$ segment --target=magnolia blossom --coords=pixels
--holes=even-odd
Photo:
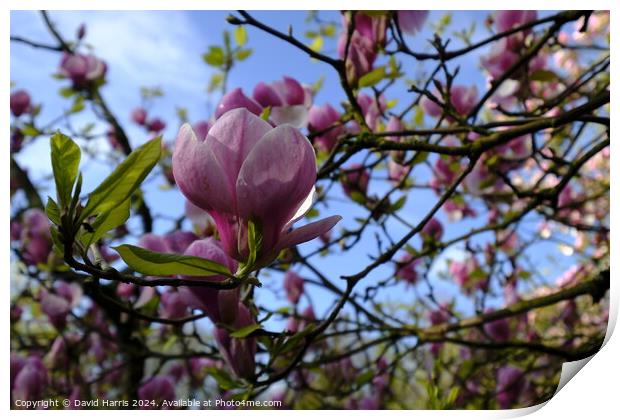
[[[130,117],[132,121],[139,125],[143,125],[146,123],[147,119],[147,111],[142,107],[137,107],[139,108],[135,108],[130,114]]]
[[[368,184],[370,179],[370,175],[366,169],[360,164],[353,164],[346,168],[345,167],[341,182],[344,191],[347,196],[351,197],[355,194],[358,194],[366,198],[368,188]]]
[[[256,259],[257,265],[265,265],[274,259],[282,249],[311,240],[332,228],[341,217],[334,216],[312,223],[298,229],[292,229],[294,223],[306,213],[312,204],[316,174],[316,158],[311,144],[298,130],[289,125],[274,127],[245,109],[236,109],[225,114],[217,120],[204,140],[200,141],[187,123],[180,130],[173,155],[173,173],[178,186],[187,199],[210,214],[214,219],[224,250],[239,262],[247,262],[249,254],[248,239],[248,223],[253,223],[262,240]]]
[[[398,24],[401,30],[409,34],[414,35],[419,32],[422,28],[429,15],[429,10],[401,10],[397,12]]]
[[[31,99],[29,93],[24,90],[18,90],[10,94],[10,108],[11,112],[14,116],[18,117],[25,113],[29,111],[31,103]]]
[[[458,115],[466,116],[473,109],[477,102],[478,96],[478,91],[476,85],[468,87],[461,85],[455,85],[450,88],[449,99],[450,103]],[[421,105],[425,112],[432,117],[439,117],[443,114],[443,110],[441,106],[427,97],[426,96],[422,98]],[[434,96],[440,99],[438,92],[435,92]],[[445,117],[450,121],[453,119],[449,116]]]
[[[69,78],[75,87],[79,88],[83,87],[87,84],[104,78],[107,70],[107,66],[105,62],[92,55],[73,54],[65,53],[60,64],[60,73]]]
[[[168,401],[176,399],[175,385],[169,376],[154,376],[141,386],[138,391],[138,397],[142,400]]]
[[[485,273],[480,270],[478,261],[473,257],[462,262],[460,261],[452,261],[449,266],[449,271],[459,286],[463,289],[466,294],[470,294],[478,289],[482,290],[487,288],[488,280]]]
[[[418,274],[416,269],[419,264],[422,261],[418,258],[414,258],[408,253],[404,253],[398,260],[396,264],[397,268],[394,276],[398,279],[403,280],[410,284],[415,284],[418,279]]]
[[[346,59],[345,63],[347,78],[350,82],[356,82],[361,77],[371,71],[377,55],[378,48],[383,47],[385,40],[385,35],[387,24],[387,20],[385,16],[377,17],[372,17],[367,15],[362,12],[355,13],[355,28],[350,38],[348,33],[349,19],[347,14],[343,14],[343,29],[338,40],[337,48],[340,59]]]
[[[247,97],[243,92],[241,88],[235,88],[224,95],[221,99],[215,111],[215,117],[218,119],[227,112],[234,109],[243,108],[258,116],[262,113],[262,106],[253,99]],[[204,139],[199,139],[199,141],[204,141]]]
[[[50,223],[48,218],[42,210],[36,208],[32,208],[23,213],[21,223],[15,223],[12,227],[11,235],[12,239],[18,239],[22,247],[22,256],[24,261],[28,264],[35,265],[47,262],[50,253],[52,249],[52,241],[50,231]]]
[[[329,103],[322,106],[312,106],[308,113],[308,128],[310,132],[317,132],[321,133],[314,138],[314,142],[318,150],[331,151],[336,144],[337,139],[344,131],[344,127],[338,124],[340,119],[340,115]]]
[[[77,283],[69,283],[62,281],[57,281],[54,285],[54,291],[42,290],[40,302],[42,312],[47,315],[50,321],[57,329],[63,329],[66,323],[66,318],[69,313],[79,302],[82,296],[82,289]]]
[[[426,240],[436,242],[440,241],[444,231],[442,224],[437,219],[433,217],[427,222],[421,231],[421,234],[425,241]]]
[[[492,338],[495,341],[501,342],[510,340],[511,335],[511,331],[509,323],[507,319],[503,318],[497,320],[491,321],[484,324],[484,330],[488,336]]]
[[[225,323],[230,324],[234,322],[237,315],[237,306],[239,299],[239,288],[218,290],[214,288],[193,286],[195,287],[179,287],[180,293],[184,296],[189,304],[204,311],[214,323]],[[237,263],[225,253],[218,241],[212,238],[208,238],[194,241],[188,248],[185,253],[186,255],[195,256],[210,260],[218,263],[228,268],[231,272],[235,272],[237,268]],[[213,282],[223,281],[227,278],[222,275],[215,275],[203,277],[186,277],[190,279],[205,280]]]
[[[40,357],[36,356],[32,356],[25,360],[11,354],[11,392],[13,400],[32,401],[41,399],[48,384],[48,371]]]
[[[223,357],[227,364],[237,377],[251,379],[254,375],[255,365],[256,341],[254,337],[237,338],[233,338],[226,329],[217,327],[215,331],[215,337]],[[252,318],[250,311],[241,303],[239,302],[233,328],[238,329],[251,325],[255,322]]]
[[[290,124],[298,128],[306,126],[308,121],[308,111],[310,108],[312,100],[311,94],[296,80],[290,77],[284,76],[282,80],[267,84],[261,82],[256,85],[253,92],[253,99],[260,104],[263,108],[270,107],[270,119],[275,125]]]
[[[527,388],[528,384],[521,369],[508,365],[502,367],[497,370],[496,381],[496,397],[499,404],[502,409],[506,409],[509,408],[518,402],[521,396]]]
[[[288,299],[292,304],[297,304],[304,290],[304,279],[293,271],[288,270],[285,274],[284,279],[284,287]]]

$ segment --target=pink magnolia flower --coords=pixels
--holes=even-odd
[[[499,12],[498,10],[495,21],[497,32],[501,33],[534,21],[537,19],[537,12],[534,10],[504,10]],[[510,49],[521,48],[524,38],[531,32],[531,28],[514,34],[507,37],[508,42],[508,46]]]
[[[346,53],[346,60],[345,64],[346,68],[347,78],[350,82],[356,82],[361,77],[371,71],[376,58],[378,49],[383,47],[385,43],[385,37],[387,25],[387,20],[385,16],[377,17],[372,17],[358,11],[355,15],[355,28],[349,41],[348,52],[347,49],[349,18],[347,14],[343,14],[342,24],[343,28],[338,40],[337,48],[340,59],[344,59]]]
[[[50,321],[56,328],[61,329],[65,327],[67,314],[78,304],[82,296],[82,289],[77,283],[69,283],[62,281],[56,281],[54,285],[54,291],[52,292],[46,290],[42,290],[40,302],[42,312],[48,317]]]
[[[342,186],[344,191],[347,196],[352,197],[354,193],[361,194],[361,196],[366,197],[368,188],[368,184],[370,179],[370,175],[366,169],[361,165],[356,163],[351,165],[345,169],[341,181]]]
[[[412,35],[414,35],[421,30],[423,26],[429,15],[429,11],[425,10],[399,10],[397,14],[398,23],[402,31]]]
[[[197,239],[196,235],[191,232],[181,231],[174,231],[164,236],[148,233],[142,236],[138,242],[138,246],[154,252],[163,253],[168,253],[183,254],[190,245]]]
[[[458,285],[463,289],[466,294],[470,294],[477,290],[485,290],[488,284],[488,279],[484,273],[485,272],[478,273],[480,270],[478,261],[473,257],[467,259],[463,262],[459,261],[452,261],[449,267],[449,271]]]
[[[396,264],[396,268],[395,277],[398,279],[403,280],[410,284],[415,284],[418,279],[418,273],[416,267],[420,264],[421,260],[418,258],[414,259],[409,253],[404,253],[398,260]]]
[[[145,125],[146,125],[147,130],[154,133],[158,133],[164,130],[166,126],[166,124],[162,119],[158,118],[154,118],[154,119],[147,121]]]
[[[11,112],[14,116],[18,117],[25,113],[29,111],[31,103],[31,99],[29,93],[24,90],[18,90],[10,94],[10,108]]]
[[[239,288],[223,290],[206,287],[180,287],[179,291],[184,296],[189,304],[204,311],[214,323],[218,323],[223,322],[229,324],[233,323],[238,312],[237,307],[239,299]],[[201,257],[218,263],[227,267],[231,272],[235,272],[237,268],[236,262],[225,253],[219,242],[212,238],[208,238],[194,241],[185,252],[186,255]],[[203,277],[187,277],[190,279],[202,279],[212,281],[224,281],[227,277],[220,275]]]
[[[145,125],[145,124],[147,120],[147,111],[142,107],[138,107],[131,111],[130,117],[132,121],[139,125]]]
[[[365,94],[360,94],[357,98],[358,103],[360,106],[364,115],[365,121],[368,126],[371,130],[375,130],[381,117],[383,112],[387,109],[387,105],[384,97],[382,94],[378,99]]]
[[[476,85],[468,87],[461,85],[453,85],[450,90],[449,99],[452,106],[459,115],[466,116],[473,109],[476,104],[478,95],[478,91]],[[421,105],[425,112],[432,117],[440,117],[444,111],[441,106],[425,96],[422,98]],[[441,100],[439,93],[435,92],[434,96]],[[447,120],[451,121],[452,119],[448,115]]]
[[[501,342],[508,341],[511,336],[511,332],[509,323],[507,319],[503,318],[497,320],[485,323],[483,328],[487,335],[495,341]]]
[[[151,378],[140,387],[138,391],[138,395],[140,399],[145,400],[167,401],[176,399],[175,386],[172,380],[169,376],[155,376]]]
[[[186,200],[185,205],[185,213],[187,217],[192,223],[192,224],[202,232],[205,232],[209,226],[213,226],[214,222],[209,213],[191,203],[189,200]]]
[[[493,79],[499,78],[512,66],[519,60],[519,55],[510,49],[506,38],[502,38],[502,39],[494,43],[491,48],[489,54],[481,58],[481,63]]]
[[[74,86],[80,88],[91,82],[104,78],[107,70],[107,66],[105,62],[92,55],[73,54],[65,53],[60,64],[60,73],[71,79]]]
[[[256,85],[253,92],[253,99],[257,102],[264,108],[271,107],[270,115],[270,119],[275,125],[290,124],[298,128],[304,127],[307,123],[308,119],[308,110],[310,109],[312,98],[308,91],[296,80],[285,75],[282,80],[276,81],[269,84],[261,82]]]
[[[431,218],[426,224],[423,228],[421,232],[422,237],[426,240],[436,242],[440,241],[443,235],[444,230],[442,224],[435,218]]]
[[[295,272],[290,270],[285,273],[284,280],[284,288],[286,292],[288,300],[293,304],[297,304],[304,290],[304,279]]]
[[[264,265],[272,261],[282,249],[313,239],[330,229],[340,220],[340,216],[333,216],[307,225],[298,229],[292,229],[293,223],[302,217],[311,207],[316,177],[316,158],[311,144],[298,130],[289,125],[273,127],[244,108],[227,113],[217,120],[204,141],[198,140],[189,124],[181,127],[173,155],[173,172],[177,184],[187,199],[210,214],[214,218],[225,252],[239,261],[246,263],[249,255],[247,230],[250,220],[254,223],[262,239],[261,247],[257,253],[256,265]]]
[[[339,125],[329,129],[328,128],[339,123],[340,115],[329,103],[322,106],[312,106],[309,111],[308,116],[308,128],[310,132],[318,132],[322,133],[314,138],[314,142],[318,150],[331,151],[336,144],[338,136],[342,134],[344,130],[344,127]]]
[[[215,331],[215,337],[223,357],[229,367],[235,375],[241,378],[252,378],[254,375],[255,365],[256,341],[254,337],[237,338],[233,338],[226,329],[217,327]],[[254,321],[249,310],[240,302],[234,324],[234,329],[239,329],[253,324]]]
[[[176,291],[173,289],[168,289],[162,293],[160,300],[162,317],[176,319],[185,317],[188,312],[188,301],[183,293]]]
[[[254,100],[246,96],[240,88],[235,88],[224,95],[221,99],[216,109],[215,114],[216,119],[218,119],[228,111],[239,108],[244,108],[258,116],[262,113],[262,107]]]
[[[52,244],[51,235],[49,230],[50,226],[49,220],[43,211],[39,209],[33,208],[26,210],[22,216],[22,221],[19,240],[21,241],[22,249],[22,255],[23,259],[27,264],[34,265],[46,262],[52,249]]]
[[[513,366],[507,365],[498,369],[496,376],[496,397],[499,404],[502,409],[506,409],[511,407],[517,403],[528,386],[527,380],[525,378],[522,370]]]
[[[22,363],[13,363],[13,356],[11,359],[12,396],[14,400],[22,400],[27,401],[38,400],[42,398],[48,383],[48,371],[40,357],[36,356],[32,356]]]
[[[392,160],[388,161],[388,178],[395,186],[400,184],[404,178],[406,178],[410,170],[410,166],[400,164]]]
[[[295,332],[303,331],[307,326],[316,321],[316,316],[312,307],[313,306],[307,306],[300,314],[298,318],[293,316],[289,317],[286,328],[288,331]]]
[[[212,125],[209,121],[202,120],[197,122],[193,125],[193,129],[198,139],[206,139],[208,133]]]

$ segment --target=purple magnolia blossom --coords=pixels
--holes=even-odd
[[[478,91],[476,86],[471,86],[455,85],[451,87],[449,97],[450,103],[458,115],[466,116],[473,108],[477,101]],[[428,115],[435,117],[442,116],[443,110],[441,106],[425,96],[421,102],[422,107]],[[446,117],[450,122],[453,118],[449,117]],[[436,91],[434,96],[438,97],[438,93]]]
[[[360,164],[353,164],[344,170],[343,176],[341,182],[344,191],[347,196],[352,197],[354,193],[360,194],[361,196],[366,197],[368,188],[368,184],[370,179],[370,175],[366,169]]]
[[[429,15],[429,11],[425,10],[401,10],[397,12],[398,24],[402,31],[412,35],[414,35],[419,32],[422,28]]]
[[[373,69],[373,65],[376,58],[378,49],[384,45],[387,23],[387,19],[383,16],[375,18],[367,15],[362,12],[355,13],[355,29],[349,41],[348,32],[348,25],[349,27],[348,15],[343,15],[343,30],[340,35],[337,46],[338,53],[340,58],[344,59],[346,54],[346,62],[345,62],[347,78],[350,82],[356,82],[359,78],[368,73]],[[347,52],[347,40],[349,44]]]
[[[198,237],[191,232],[183,231],[174,231],[164,236],[148,233],[142,236],[138,242],[138,246],[154,252],[163,253],[168,253],[183,254],[186,250]]]
[[[501,342],[508,341],[511,336],[511,331],[509,323],[505,318],[492,321],[484,324],[484,330],[488,336],[492,338],[495,341]]]
[[[537,11],[533,10],[505,10],[501,11],[498,11],[495,19],[496,29],[498,33],[502,33],[536,20],[537,18]],[[518,48],[522,48],[524,38],[531,32],[531,28],[526,30],[513,34],[505,38],[508,42],[507,47],[513,50]]]
[[[203,120],[202,120],[193,124],[193,129],[198,139],[202,140],[206,139],[208,133],[212,125],[209,121]]]
[[[404,253],[398,260],[396,264],[397,268],[394,276],[398,279],[406,281],[409,284],[415,284],[418,279],[418,274],[416,268],[420,263],[422,261],[418,258],[414,258],[408,253]]]
[[[181,294],[186,297],[189,304],[204,311],[214,323],[225,323],[230,324],[234,322],[238,312],[237,307],[239,299],[239,289],[221,290],[208,287],[181,287],[179,289]],[[231,272],[235,272],[237,268],[237,263],[225,253],[218,241],[212,238],[208,238],[194,241],[185,252],[186,255],[201,257],[218,263],[228,268]],[[224,275],[215,275],[204,277],[187,277],[190,279],[201,279],[215,282],[227,280]]]
[[[251,378],[254,376],[255,364],[256,342],[255,338],[250,337],[240,338],[233,338],[226,329],[217,327],[215,331],[215,337],[223,357],[227,364],[235,375],[241,378]],[[255,322],[252,317],[250,312],[242,303],[238,303],[238,310],[233,327],[239,329],[251,325]]]
[[[246,96],[240,88],[235,88],[224,95],[221,99],[216,109],[215,114],[216,119],[218,119],[227,112],[234,109],[243,108],[258,116],[262,113],[262,106],[254,100]],[[204,141],[200,137],[198,141]]]
[[[314,142],[318,150],[330,152],[336,144],[337,139],[344,131],[344,127],[336,124],[340,121],[340,115],[329,103],[322,106],[314,106],[309,110],[308,117],[308,129],[312,132],[318,132],[322,133],[314,138]]]
[[[388,161],[388,179],[395,185],[400,184],[404,178],[406,178],[410,171],[410,167],[406,165],[403,165],[392,160]]]
[[[145,400],[167,401],[176,399],[175,386],[172,380],[169,376],[154,376],[141,386],[138,391],[138,395],[140,399]]]
[[[230,256],[241,262],[247,262],[249,254],[248,241],[248,224],[251,220],[257,228],[262,240],[261,246],[257,253],[256,266],[264,265],[272,261],[282,249],[313,239],[332,228],[341,216],[333,216],[307,225],[298,229],[292,229],[293,223],[302,217],[311,207],[316,177],[316,158],[311,144],[298,130],[289,125],[274,127],[245,109],[237,109],[227,113],[217,120],[204,141],[199,141],[189,125],[181,127],[173,156],[173,173],[178,186],[189,201],[206,211],[213,217],[224,249]]]
[[[107,70],[107,66],[105,62],[92,55],[73,54],[65,53],[60,64],[60,73],[68,77],[76,88],[81,88],[94,81],[99,80],[104,78]]]
[[[36,356],[31,356],[25,361],[11,358],[11,368],[12,396],[14,400],[37,400],[42,398],[48,383],[48,372],[40,357]]]
[[[308,111],[311,105],[311,96],[307,90],[296,80],[285,75],[282,80],[277,81],[267,84],[263,82],[259,82],[255,87],[253,93],[253,99],[257,102],[264,108],[271,106],[270,119],[275,125],[290,124],[298,128],[306,126],[308,119]]]
[[[289,331],[294,332],[302,331],[310,324],[316,321],[316,316],[312,307],[313,306],[308,306],[300,313],[299,317],[295,317],[291,316],[288,320],[286,329]]]
[[[11,112],[14,116],[18,117],[25,113],[27,113],[30,109],[31,102],[31,98],[28,92],[24,90],[18,90],[10,94],[10,108]]]
[[[488,283],[488,279],[484,273],[478,273],[480,270],[478,261],[473,256],[464,261],[453,261],[450,263],[449,270],[450,274],[459,286],[463,289],[466,294],[470,294],[477,290],[483,290],[487,288]]]
[[[155,119],[150,120],[145,123],[147,130],[153,133],[158,133],[164,130],[166,126],[166,124],[162,119],[158,118],[153,118]]]
[[[50,321],[57,329],[63,329],[66,323],[66,318],[69,313],[79,302],[82,296],[82,289],[78,284],[61,281],[57,281],[54,286],[54,291],[43,290],[40,299],[41,310],[48,317]]]
[[[284,288],[286,292],[287,298],[292,304],[297,304],[304,290],[304,279],[295,272],[290,270],[285,273],[284,280]]]
[[[145,125],[148,117],[147,112],[143,107],[137,107],[130,113],[130,117],[132,121],[139,125]]]
[[[39,209],[34,208],[26,210],[23,214],[21,228],[19,231],[19,237],[22,247],[22,255],[23,259],[27,264],[34,265],[47,262],[48,256],[52,249],[52,244],[51,235],[49,230],[50,226],[49,220],[43,211]]]
[[[498,369],[496,376],[496,397],[499,404],[502,409],[506,409],[511,407],[517,403],[528,386],[527,381],[522,370],[513,366],[507,365]]]
[[[188,301],[184,294],[173,289],[168,289],[163,292],[160,299],[162,317],[176,319],[185,317],[188,312]]]
[[[443,235],[444,231],[442,224],[434,217],[428,221],[424,227],[421,232],[422,237],[426,240],[429,240],[435,242],[440,241]]]

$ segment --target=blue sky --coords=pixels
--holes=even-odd
[[[129,112],[140,103],[139,87],[162,87],[166,96],[156,101],[150,114],[165,118],[168,123],[164,137],[169,143],[174,139],[178,126],[174,108],[180,106],[188,109],[190,121],[209,118],[219,98],[218,94],[208,95],[205,89],[212,71],[200,58],[208,45],[221,43],[222,30],[232,28],[224,21],[229,12],[214,11],[80,12],[54,12],[49,13],[65,37],[72,38],[79,23],[85,23],[87,27],[86,41],[94,47],[94,53],[109,64],[108,84],[103,90],[103,94],[127,131],[134,147],[148,140],[142,130],[129,122]],[[322,75],[326,76],[323,88],[314,101],[318,104],[329,102],[335,105],[344,98],[336,77],[325,64],[311,60],[293,47],[249,27],[249,44],[255,54],[234,69],[229,78],[229,88],[242,87],[248,95],[256,83],[262,81],[270,82],[289,74],[307,85],[314,82]],[[40,121],[51,121],[72,104],[57,95],[57,90],[68,83],[48,77],[58,69],[59,54],[11,43],[11,79],[18,88],[26,88],[32,93],[33,101],[45,103]],[[367,234],[367,240],[346,254],[339,253],[320,259],[317,265],[337,284],[344,285],[338,276],[356,273],[370,261],[368,254],[375,251],[373,235]],[[42,185],[50,185],[47,177],[50,173],[48,139],[41,138],[27,146],[18,159]],[[147,191],[147,201],[156,214],[179,215],[183,207],[183,198],[177,190],[161,190],[161,179],[151,179]],[[45,43],[52,42],[39,15],[31,11],[13,11],[11,15],[11,33]],[[291,24],[297,37],[302,38],[307,26],[304,12],[254,12],[254,16],[285,32]],[[476,84],[480,92],[484,92],[485,78],[479,67],[479,54],[471,54],[450,64],[462,66],[456,83],[468,85]],[[419,221],[437,200],[433,193],[412,191],[402,214],[411,224]],[[483,24],[488,12],[463,11],[453,13],[453,23],[446,31],[447,36],[455,29],[467,29],[474,20],[478,26],[473,39],[480,39],[488,33]],[[366,215],[356,204],[334,202],[328,210],[321,209],[322,215],[341,214],[345,216],[340,226],[355,226],[354,217]],[[572,257],[552,265],[542,256],[552,248],[545,244],[543,253],[532,252],[533,262],[547,271],[550,280],[573,263]],[[93,188],[106,174],[106,166],[96,161],[84,162],[85,192]],[[419,51],[426,50],[433,31],[429,24],[445,13],[440,11],[433,11],[422,33],[408,39],[410,46]],[[283,306],[279,280],[265,279],[264,298],[275,307]],[[446,225],[446,237],[452,237],[485,223],[483,219]],[[449,282],[438,281],[436,288],[439,301],[450,299],[458,289]],[[393,274],[393,265],[389,264],[378,269],[361,283],[362,287]],[[332,296],[320,293],[315,295],[314,302],[320,314],[332,301]],[[403,58],[404,70],[414,75],[425,68],[409,58]],[[385,294],[389,298],[416,297],[411,290],[403,292],[403,288],[394,288]],[[397,240],[409,230],[397,223],[390,223],[390,234]],[[92,121],[92,113],[84,112],[74,119],[76,127]],[[387,182],[371,182],[370,193],[379,193],[388,187]],[[403,103],[408,96],[405,85],[401,84],[398,91],[391,93]],[[461,258],[462,251],[452,247],[443,254],[450,258]],[[335,55],[335,41],[325,43],[324,53]],[[321,17],[339,22],[339,13],[326,11]],[[171,228],[165,221],[156,225],[156,231],[163,232]],[[320,245],[318,240],[301,247],[310,251]],[[446,267],[444,259],[434,266],[434,273]],[[97,151],[107,151],[107,145],[103,141],[96,145]],[[454,38],[449,46],[454,49],[463,43]],[[98,126],[98,132],[105,130],[106,126]],[[447,223],[446,217],[439,215],[442,222]]]

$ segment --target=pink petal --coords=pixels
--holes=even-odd
[[[262,223],[263,231],[263,246],[269,250],[275,243],[284,226],[288,223],[302,204],[314,185],[316,178],[315,154],[311,144],[299,131],[288,125],[273,128],[261,139],[248,156],[240,170],[237,185],[238,215],[245,220],[255,218]]]
[[[333,228],[337,222],[341,220],[343,217],[335,215],[306,225],[286,233],[281,239],[276,248],[280,250],[302,243],[307,242],[327,232]]]

